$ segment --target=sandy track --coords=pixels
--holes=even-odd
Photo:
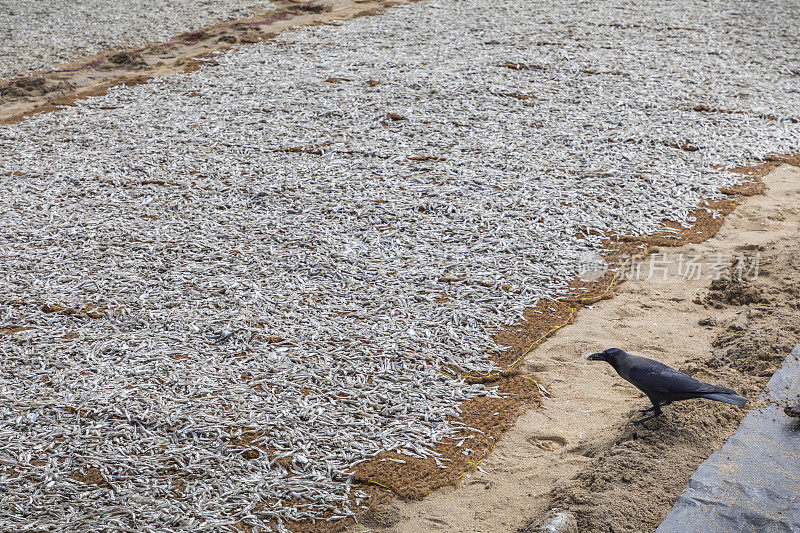
[[[248,0],[165,0],[157,2],[145,2],[126,0],[87,0],[75,2],[63,2],[47,0],[0,0],[0,79],[11,78],[35,71],[53,68],[99,52],[138,46],[155,41],[165,41],[174,35],[219,23],[223,21],[250,17],[253,13],[249,8],[255,4]],[[270,9],[270,3],[262,2],[259,8]]]
[[[227,22],[177,35],[166,41],[139,44],[131,48],[111,50],[78,59],[72,63],[58,67],[56,71],[44,70],[19,78],[9,74],[6,81],[0,75],[0,124],[16,123],[27,116],[54,111],[60,107],[72,105],[75,100],[101,95],[114,86],[141,84],[152,78],[182,72],[191,72],[207,61],[209,56],[237,45],[246,45],[272,39],[280,32],[298,26],[322,24],[341,24],[342,20],[377,14],[380,9],[404,2],[380,0],[330,0],[323,3],[314,3],[291,0],[279,0],[270,4],[276,9],[253,8],[253,16],[231,22]]]

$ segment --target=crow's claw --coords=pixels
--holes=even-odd
[[[661,415],[662,413],[659,409],[658,411],[651,415],[632,422],[635,425],[642,425],[646,428],[648,427],[643,425],[643,423],[647,421],[655,418]]]

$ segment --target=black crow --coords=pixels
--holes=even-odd
[[[617,348],[611,348],[602,352],[590,354],[586,359],[607,361],[622,378],[630,382],[648,396],[653,406],[640,412],[654,411],[654,414],[635,421],[634,424],[640,424],[662,414],[661,408],[675,401],[697,398],[704,398],[740,406],[748,401],[730,389],[701,382],[660,362],[643,357],[631,355]]]

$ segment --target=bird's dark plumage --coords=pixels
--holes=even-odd
[[[654,407],[642,411],[654,411],[654,414],[633,423],[639,424],[662,414],[661,407],[676,401],[694,398],[703,398],[741,406],[748,401],[730,389],[698,381],[683,373],[655,360],[629,354],[617,348],[612,348],[588,356],[588,360],[602,360],[608,362],[622,378],[630,382],[648,396]]]

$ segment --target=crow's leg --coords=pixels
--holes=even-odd
[[[638,420],[634,420],[632,423],[635,425],[644,425],[644,422],[648,421],[657,417],[661,415],[663,413],[659,412],[643,418],[642,418]]]
[[[662,403],[661,401],[654,398],[648,395],[647,397],[652,402],[652,406],[646,409],[641,409],[637,412],[645,413],[656,410],[659,410],[660,406],[666,405],[671,402]]]

